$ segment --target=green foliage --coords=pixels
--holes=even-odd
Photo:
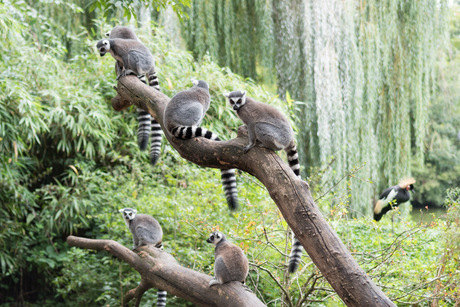
[[[21,298],[21,293],[30,288],[35,290],[22,299],[33,301],[44,300],[54,291],[51,282],[62,267],[75,253],[65,254],[69,247],[62,241],[70,234],[98,237],[107,234],[113,235],[112,228],[107,226],[121,223],[105,221],[117,211],[104,210],[109,202],[116,208],[122,204],[138,207],[135,190],[141,188],[147,190],[164,180],[169,189],[176,189],[176,179],[170,170],[184,161],[165,143],[163,159],[156,168],[161,174],[145,180],[142,174],[151,172],[147,155],[138,151],[135,135],[136,125],[133,113],[129,110],[117,113],[112,110],[109,99],[115,95],[112,87],[115,83],[112,57],[99,58],[94,49],[94,42],[87,33],[79,38],[80,44],[85,46],[77,56],[63,57],[61,39],[50,32],[47,48],[35,41],[28,27],[43,20],[40,16],[26,13],[34,9],[22,3],[0,4],[0,24],[3,42],[0,47],[2,56],[0,63],[0,153],[0,198],[2,205],[0,216],[5,226],[0,233],[0,267],[3,286],[0,290],[1,301],[7,302]],[[260,87],[219,67],[207,57],[198,65],[187,52],[171,46],[164,33],[156,28],[156,37],[151,37],[149,29],[144,28],[137,33],[154,53],[163,91],[170,96],[191,85],[190,78],[206,79],[212,88],[213,104],[204,124],[225,138],[235,135],[239,122],[221,94],[237,87],[246,89],[254,95],[275,102],[275,98]],[[133,201],[127,203],[125,191],[120,189],[120,178],[126,178]],[[217,170],[207,186],[197,180],[196,185],[214,189],[220,182]],[[99,38],[106,29],[114,26],[98,22]],[[193,178],[194,174],[185,167],[177,169]],[[215,193],[220,198],[211,201],[224,204],[223,193]],[[148,182],[145,186],[139,183],[133,184],[139,177]],[[158,203],[162,203],[163,192],[157,191]],[[106,293],[113,292],[114,286],[107,285]],[[202,208],[199,212],[206,214],[208,209]],[[63,292],[58,294],[61,299],[66,299]],[[67,283],[65,277],[59,282]],[[109,192],[114,198],[107,198]],[[22,285],[18,280],[26,280]]]
[[[160,169],[150,173],[142,172],[142,164],[134,163],[130,167],[120,166],[113,170],[118,181],[108,174],[101,176],[101,180],[106,181],[105,194],[106,202],[92,217],[96,226],[90,236],[116,240],[129,247],[132,240],[117,211],[121,207],[129,206],[136,207],[140,212],[151,213],[163,226],[165,250],[174,255],[182,265],[212,275],[213,269],[213,247],[204,241],[213,229],[218,229],[226,233],[232,241],[242,247],[248,256],[251,266],[247,284],[267,305],[279,305],[283,297],[281,287],[286,291],[293,306],[302,300],[308,305],[344,306],[317,269],[305,254],[299,273],[292,276],[286,276],[286,261],[291,241],[287,231],[287,225],[262,186],[251,177],[244,174],[238,174],[240,196],[245,200],[241,210],[229,216],[223,193],[215,193],[221,189],[218,172],[198,167],[175,157],[167,157],[174,160],[175,168],[160,164]],[[393,233],[390,219],[387,215],[378,223],[366,218],[352,219],[347,218],[347,204],[338,205],[325,214],[330,224],[351,251],[361,266],[396,303],[402,306],[416,301],[421,306],[429,306],[435,299],[443,306],[452,306],[457,294],[456,287],[460,280],[458,247],[458,191],[450,193],[448,219],[434,219],[429,225],[397,218]],[[75,297],[79,293],[84,293],[87,300],[96,301],[102,305],[115,304],[121,297],[120,287],[125,291],[138,285],[138,274],[104,254],[69,250],[61,275],[54,280],[58,293],[65,298]],[[182,306],[186,304],[183,300],[168,296],[168,306]],[[150,289],[143,303],[150,304],[155,301],[155,291]],[[88,286],[98,281],[105,286],[97,291]],[[304,295],[311,289],[309,295]]]
[[[439,205],[443,204],[446,190],[452,187],[460,187],[460,141],[459,137],[460,117],[460,89],[458,85],[460,81],[460,49],[453,49],[450,56],[445,56],[440,58],[438,65],[439,74],[440,78],[437,82],[438,89],[436,98],[431,100],[427,109],[429,116],[425,141],[426,154],[423,166],[419,164],[414,169],[414,175],[417,180],[418,192],[415,196],[415,200],[423,206],[432,204]],[[458,25],[457,28],[452,29],[453,34],[460,29]],[[455,20],[459,23],[460,17],[457,16]]]
[[[190,7],[191,0],[181,0],[177,1],[167,0],[97,0],[89,0],[89,11],[93,12],[96,8],[100,10],[103,14],[106,17],[112,14],[117,14],[117,12],[122,11],[123,13],[123,17],[127,19],[128,21],[132,18],[137,19],[139,12],[143,8],[147,8],[151,6],[156,11],[164,10],[170,6],[181,19],[187,17],[185,10],[186,7]]]

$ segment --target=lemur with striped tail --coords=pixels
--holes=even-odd
[[[150,161],[152,165],[156,164],[161,153],[161,145],[163,132],[159,123],[146,111],[141,108],[137,108],[138,118],[138,130],[137,134],[138,140],[138,144],[141,151],[147,149],[149,138],[151,138],[150,153]],[[132,29],[125,26],[117,26],[105,34],[110,39],[127,39],[140,41]],[[157,75],[154,69],[154,71],[148,74],[148,85],[160,91],[160,88]],[[115,68],[117,76],[121,75],[123,62],[117,61],[115,65]],[[145,75],[137,76],[142,82],[147,84]]]
[[[215,261],[214,268],[215,276],[209,283],[209,287],[216,285],[220,285],[234,281],[240,282],[244,284],[249,272],[249,263],[247,257],[239,246],[229,242],[224,234],[218,231],[216,231],[211,233],[209,237],[206,241],[213,244],[215,247]]]
[[[254,146],[258,146],[270,149],[274,151],[285,150],[290,167],[296,176],[300,177],[300,166],[297,149],[295,143],[293,130],[288,120],[279,110],[272,106],[255,100],[246,96],[246,92],[238,90],[223,95],[228,98],[229,102],[233,109],[246,126],[248,131],[249,144],[243,148],[245,154]],[[291,253],[289,257],[289,263],[288,268],[290,273],[294,273],[297,269],[302,255],[302,244],[294,237]]]
[[[199,81],[193,80],[194,87],[180,92],[175,95],[166,106],[164,114],[164,120],[165,128],[175,137],[181,139],[189,139],[201,136],[211,140],[220,141],[217,135],[210,131],[200,126],[201,123],[210,105],[210,97],[208,84],[201,80]],[[227,204],[231,210],[236,210],[238,206],[238,195],[236,185],[235,169],[229,169],[227,170],[221,170],[222,185],[226,195]]]
[[[162,242],[163,232],[161,227],[157,220],[150,215],[142,214],[137,214],[137,209],[127,208],[123,208],[118,211],[122,213],[124,222],[132,234],[133,238],[133,250],[135,250],[141,246],[150,246],[162,249]],[[167,292],[163,290],[158,289],[157,296],[157,307],[162,307],[166,306],[166,298]]]

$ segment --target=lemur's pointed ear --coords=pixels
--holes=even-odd
[[[133,211],[136,215],[137,214],[137,210],[135,209],[133,209]]]
[[[124,212],[124,209],[119,209],[119,212],[122,213]]]
[[[244,96],[246,95],[246,91],[243,91],[241,92],[243,97]]]
[[[230,94],[231,93],[223,93],[223,96],[227,97],[228,99]]]
[[[199,84],[199,81],[195,79],[191,79],[192,84],[196,86],[197,85]]]

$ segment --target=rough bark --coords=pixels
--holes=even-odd
[[[208,284],[212,277],[202,273],[197,272],[179,265],[173,256],[157,248],[144,246],[139,248],[138,253],[134,252],[115,241],[111,240],[99,240],[70,236],[67,239],[67,243],[72,246],[88,249],[107,251],[128,264],[141,274],[141,281],[138,287],[129,291],[124,298],[124,305],[135,297],[137,305],[145,291],[151,288],[161,289],[166,291],[170,294],[182,298],[199,306],[220,306],[224,307],[243,306],[250,307],[265,306],[247,287],[238,282],[233,282],[208,288]]]
[[[183,158],[201,166],[221,169],[236,168],[249,173],[259,179],[265,186],[291,228],[313,261],[342,300],[349,306],[395,306],[360,267],[337,235],[327,223],[312,198],[308,184],[297,177],[285,162],[273,151],[259,147],[254,147],[247,153],[243,154],[243,148],[248,142],[245,127],[240,127],[237,138],[227,141],[217,142],[208,140],[201,137],[189,140],[177,140],[165,130],[165,136],[171,144]],[[133,76],[120,78],[117,89],[118,95],[115,100],[136,105],[146,110],[163,126],[163,120],[164,108],[171,98],[141,83]]]

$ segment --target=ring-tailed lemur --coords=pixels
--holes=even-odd
[[[138,143],[140,150],[146,150],[148,145],[149,135],[151,139],[150,152],[150,161],[152,165],[156,164],[161,153],[161,145],[163,133],[161,127],[155,119],[146,111],[140,108],[137,108],[138,118],[138,131],[137,135],[138,139]],[[116,26],[105,35],[110,39],[124,39],[140,41],[133,31],[129,27],[121,26]],[[159,91],[160,91],[160,88],[157,75],[154,67],[152,72],[148,73],[147,77],[148,83],[146,81],[145,75],[139,75],[138,78],[144,83],[145,83]],[[115,67],[117,76],[121,75],[123,62],[117,60]]]
[[[215,245],[215,261],[214,268],[215,276],[209,283],[209,287],[218,284],[219,285],[233,281],[238,281],[244,283],[249,271],[249,265],[248,260],[241,248],[236,245],[231,243],[226,239],[225,235],[218,231],[212,232],[207,240],[207,242]]]
[[[295,143],[293,130],[287,118],[278,110],[272,106],[257,101],[247,96],[245,91],[234,91],[223,95],[228,98],[230,104],[239,117],[247,127],[248,132],[249,144],[243,148],[245,153],[256,145],[274,150],[274,151],[285,150],[290,167],[295,174],[300,178],[300,166],[297,149]],[[296,271],[300,262],[302,251],[302,244],[294,237],[289,262],[289,272],[292,273]]]
[[[133,236],[133,250],[135,250],[140,246],[146,245],[150,245],[158,248],[162,248],[162,238],[163,234],[162,229],[158,221],[151,216],[144,214],[137,214],[137,209],[127,208],[118,210],[123,214],[123,219],[128,228]],[[158,289],[157,296],[157,307],[162,307],[166,306],[166,298],[167,292],[163,290]]]
[[[210,97],[208,84],[204,81],[197,81],[193,81],[194,86],[190,89],[179,92],[172,98],[165,108],[164,119],[165,126],[168,131],[177,138],[184,139],[188,139],[201,136],[211,140],[221,141],[214,133],[204,128],[199,126],[201,123],[210,104]],[[228,205],[231,210],[237,209],[238,205],[238,197],[236,185],[235,169],[229,169],[227,170],[221,170],[221,177],[223,188],[225,192]]]

